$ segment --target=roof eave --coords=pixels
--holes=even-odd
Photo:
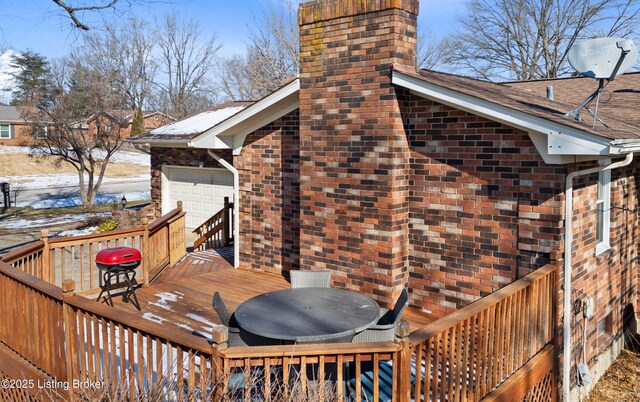
[[[298,92],[300,88],[300,79],[295,79],[253,104],[194,138],[189,145],[196,148],[221,149],[232,149],[234,155],[239,155],[247,135],[288,113],[299,108],[299,101]]]
[[[568,163],[574,161],[573,156],[579,155],[594,158],[605,156],[612,154],[611,140],[567,126],[505,106],[501,105],[422,80],[409,74],[394,70],[392,74],[392,83],[405,88],[415,94],[461,110],[487,118],[528,132],[540,154],[547,163]]]

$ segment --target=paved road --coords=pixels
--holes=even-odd
[[[31,205],[39,201],[50,200],[55,200],[52,206],[69,206],[68,201],[71,198],[80,198],[80,193],[77,186],[69,186],[65,187],[55,187],[44,189],[25,189],[20,191],[17,201],[19,206]],[[144,181],[114,183],[103,183],[99,190],[100,201],[111,199],[119,201],[125,193],[138,193],[150,191],[150,183],[148,179]]]

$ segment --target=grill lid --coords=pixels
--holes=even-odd
[[[129,263],[141,261],[142,257],[140,251],[137,249],[129,247],[116,247],[114,248],[110,248],[104,249],[97,253],[96,258],[96,263],[104,265],[116,265]]]

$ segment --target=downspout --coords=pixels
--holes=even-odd
[[[239,245],[240,241],[239,230],[239,174],[238,170],[224,159],[209,149],[208,154],[224,167],[232,173],[234,178],[234,206],[233,204],[234,212],[234,268],[238,268],[239,262]]]
[[[570,330],[571,322],[571,307],[572,255],[572,247],[573,237],[572,233],[573,197],[573,180],[575,177],[597,173],[602,171],[611,170],[629,165],[633,159],[633,153],[628,153],[624,160],[606,165],[569,173],[566,178],[565,197],[565,231],[564,236],[565,240],[564,247],[564,284],[563,323],[563,400],[566,402],[571,402],[570,378],[571,362],[571,334]]]

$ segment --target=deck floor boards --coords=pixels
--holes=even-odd
[[[175,266],[166,270],[148,287],[137,288],[136,292],[142,311],[138,312],[132,304],[123,302],[120,297],[113,298],[115,307],[141,316],[141,318],[163,324],[170,331],[181,331],[210,338],[214,326],[219,325],[220,321],[212,306],[212,296],[218,290],[230,311],[234,311],[240,303],[260,294],[290,287],[289,282],[281,276],[268,273],[232,268],[228,262],[222,263],[218,258],[209,258],[208,262],[189,263],[189,259],[203,260],[201,255],[189,255]],[[409,322],[412,331],[429,323],[438,318],[408,307],[402,317]]]

